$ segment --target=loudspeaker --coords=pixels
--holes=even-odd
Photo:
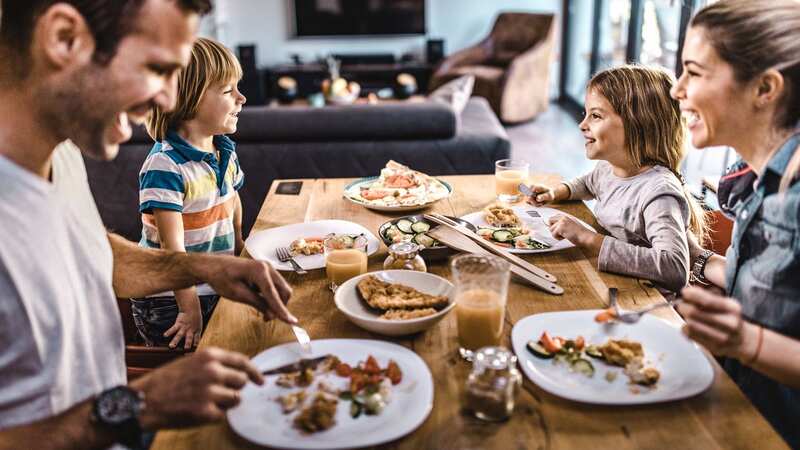
[[[444,47],[445,45],[443,39],[429,39],[426,43],[426,59],[429,64],[435,64],[439,62],[444,58],[445,51]]]
[[[241,45],[237,47],[238,58],[242,69],[243,77],[239,84],[239,90],[247,99],[247,104],[252,105],[260,105],[265,103],[263,88],[263,84],[261,81],[261,77],[256,65],[256,49],[255,45]]]

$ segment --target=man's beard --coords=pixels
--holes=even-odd
[[[79,71],[61,83],[42,87],[36,97],[43,100],[37,104],[38,116],[46,128],[61,140],[69,139],[88,157],[101,160],[111,160],[117,155],[118,145],[107,143],[106,132],[117,117],[115,109],[111,104],[114,91],[109,82],[97,73],[102,70],[96,67],[87,67]]]

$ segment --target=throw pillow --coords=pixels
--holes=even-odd
[[[466,75],[452,80],[441,86],[429,95],[430,100],[446,104],[452,107],[456,116],[460,116],[466,105],[472,93],[474,85],[475,79],[474,75]]]

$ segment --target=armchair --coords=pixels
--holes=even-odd
[[[457,52],[445,59],[433,74],[430,84],[431,91],[453,79],[468,74],[476,76],[473,95],[487,98],[492,108],[502,122],[511,124],[528,121],[547,108],[549,100],[548,90],[550,65],[554,40],[554,18],[553,14],[500,13],[489,35],[477,44]]]

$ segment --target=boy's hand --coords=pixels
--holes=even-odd
[[[130,387],[144,393],[146,405],[140,416],[140,421],[143,428],[149,430],[190,426],[222,420],[226,410],[237,405],[240,400],[239,391],[249,381],[262,385],[263,377],[247,357],[239,353],[216,348],[206,348],[189,355],[182,357],[131,382]]]
[[[546,186],[540,185],[531,185],[530,187],[534,195],[526,197],[526,202],[535,206],[541,206],[548,203],[552,203],[555,199],[555,194],[554,190]]]
[[[185,349],[190,349],[196,346],[199,342],[201,336],[203,321],[199,298],[190,307],[180,311],[173,326],[164,333],[164,337],[174,336],[172,340],[169,344],[169,348],[175,348],[183,338]]]

